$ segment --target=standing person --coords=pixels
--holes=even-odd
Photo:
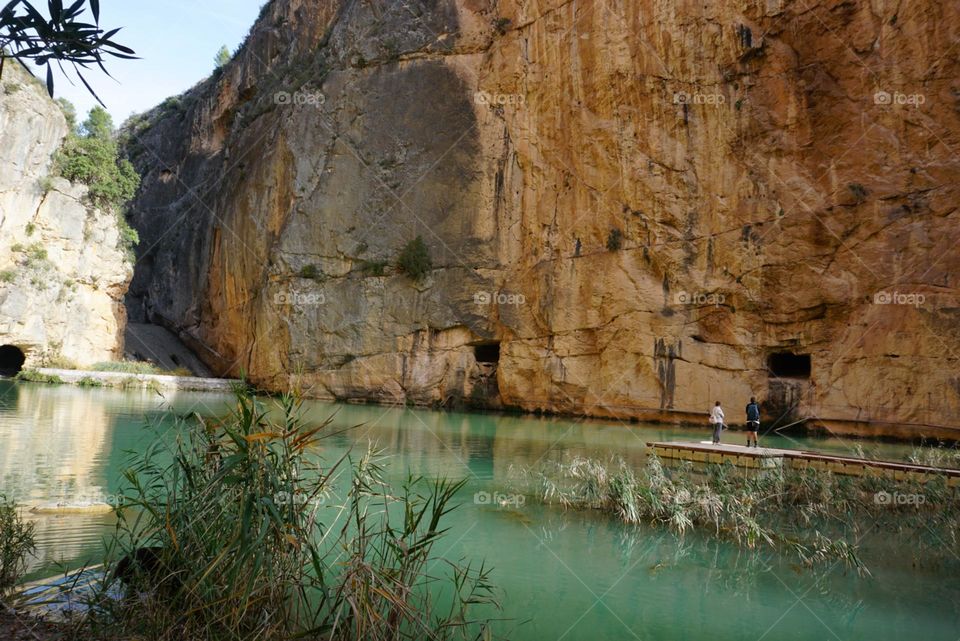
[[[720,401],[716,401],[715,405],[710,412],[710,423],[714,425],[713,436],[713,444],[720,444],[720,435],[723,429],[724,423],[724,413],[721,407]]]
[[[746,412],[747,422],[746,426],[747,436],[747,447],[750,447],[751,439],[754,447],[758,447],[758,434],[760,422],[760,409],[754,397],[750,397],[750,401],[746,406]]]

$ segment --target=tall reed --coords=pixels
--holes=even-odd
[[[689,462],[667,469],[656,455],[650,454],[645,468],[636,471],[620,458],[600,461],[580,457],[511,471],[511,478],[544,501],[567,507],[601,509],[628,523],[662,525],[681,535],[696,528],[752,549],[762,545],[792,551],[805,566],[839,562],[865,576],[870,573],[861,558],[858,542],[869,532],[880,531],[902,538],[905,548],[920,556],[936,554],[938,558],[960,558],[960,496],[946,484],[946,477],[936,477],[925,484],[872,477],[857,478],[813,470],[742,470],[728,463],[697,470]],[[944,455],[927,452],[915,455],[930,461]]]
[[[35,552],[34,523],[25,522],[20,516],[16,504],[10,501],[4,496],[0,494],[0,595],[12,587],[19,581],[26,569],[28,557]]]
[[[159,439],[126,474],[128,498],[117,530],[109,543],[108,577],[79,626],[84,634],[108,638],[245,640],[305,638],[316,639],[477,639],[489,636],[488,621],[472,616],[475,607],[497,607],[488,569],[439,559],[434,546],[446,531],[440,523],[456,507],[455,498],[463,483],[410,478],[394,492],[375,453],[366,451],[356,462],[347,456],[328,462],[316,455],[318,445],[332,432],[329,424],[310,427],[300,421],[299,400],[292,394],[279,399],[272,411],[249,393],[238,392],[236,408],[224,420],[183,419],[176,439]]]

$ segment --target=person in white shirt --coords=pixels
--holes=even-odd
[[[710,423],[714,426],[713,435],[713,444],[720,444],[720,435],[723,429],[724,423],[724,413],[721,407],[720,401],[716,401],[715,405],[710,412],[709,419]]]

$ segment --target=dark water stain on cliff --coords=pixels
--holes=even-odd
[[[424,60],[405,65],[388,65],[379,68],[360,80],[346,98],[354,101],[363,110],[357,122],[341,124],[369,166],[362,167],[356,187],[360,210],[381,213],[390,210],[390,215],[357,221],[367,227],[362,231],[371,246],[383,243],[396,244],[396,239],[421,234],[428,240],[435,234],[444,240],[433,247],[435,263],[459,262],[456,255],[444,256],[448,247],[456,254],[464,239],[464,221],[470,221],[479,207],[478,160],[481,150],[472,94],[462,78],[441,60]],[[337,181],[338,170],[351,177],[356,158],[346,157],[333,164],[329,181]],[[389,163],[381,162],[385,157],[395,159]]]
[[[660,386],[660,409],[673,409],[676,384],[676,375],[674,359],[680,356],[681,343],[669,346],[663,338],[655,339],[654,354]]]

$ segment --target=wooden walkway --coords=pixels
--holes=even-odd
[[[759,469],[773,469],[788,466],[793,469],[813,469],[854,476],[865,476],[872,475],[899,481],[911,481],[926,482],[935,477],[947,477],[948,487],[960,487],[960,469],[940,468],[900,462],[871,460],[806,451],[758,447],[750,448],[739,445],[679,441],[675,442],[648,442],[647,446],[662,459],[718,464],[728,462],[739,467]]]

